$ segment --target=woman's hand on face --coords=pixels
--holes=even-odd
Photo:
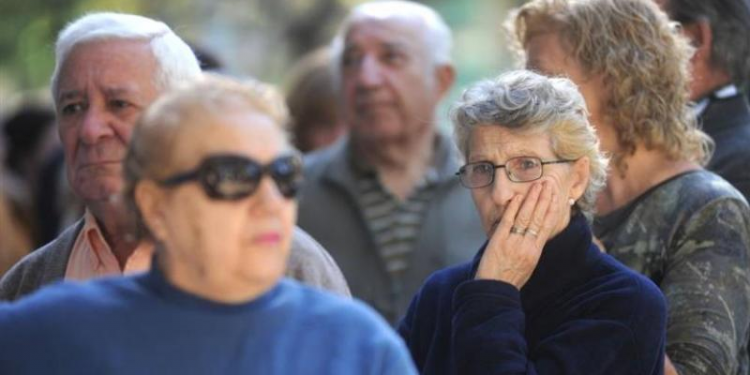
[[[511,284],[520,290],[529,279],[537,265],[543,248],[559,220],[559,207],[557,194],[550,181],[535,182],[525,197],[518,195],[514,196],[507,206],[499,223],[491,237],[480,262],[475,279],[486,279],[502,281]]]

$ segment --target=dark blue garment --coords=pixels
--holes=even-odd
[[[416,374],[403,342],[384,321],[365,305],[304,287],[291,280],[283,280],[270,291],[248,303],[230,305],[209,301],[181,291],[166,282],[161,273],[155,268],[148,273],[132,277],[109,278],[87,283],[63,283],[48,287],[29,297],[13,304],[0,305],[0,374],[97,374],[264,374]]]
[[[712,137],[715,143],[715,151],[706,168],[718,174],[729,182],[745,196],[746,200],[750,201],[750,168],[747,164],[750,160],[750,107],[747,102],[747,96],[739,94],[728,98],[717,98],[711,97],[708,106],[699,118],[705,132]]]
[[[485,247],[483,247],[472,262],[446,269],[433,274],[415,297],[398,330],[405,339],[421,374],[491,375],[498,374],[646,374],[662,374],[664,365],[666,306],[661,292],[651,281],[631,271],[598,249],[592,242],[590,228],[583,215],[576,215],[565,230],[547,243],[535,271],[520,292],[510,284],[489,280],[475,280],[474,276]]]

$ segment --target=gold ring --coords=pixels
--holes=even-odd
[[[513,234],[518,234],[523,236],[525,234],[526,230],[527,229],[522,229],[516,226],[512,226],[510,229],[510,233]]]
[[[534,230],[529,228],[530,229],[526,229],[525,234],[528,234],[534,237],[538,237],[538,232]]]

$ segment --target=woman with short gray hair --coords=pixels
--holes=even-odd
[[[571,81],[563,78],[547,78],[529,71],[516,71],[476,84],[467,90],[452,112],[458,146],[468,161],[457,173],[463,186],[470,189],[488,239],[473,261],[443,270],[431,276],[415,298],[399,328],[422,374],[504,374],[508,373],[569,374],[660,374],[663,370],[666,305],[661,293],[649,280],[631,271],[601,251],[593,241],[588,218],[592,213],[596,194],[604,184],[608,161],[602,154],[582,96]]]

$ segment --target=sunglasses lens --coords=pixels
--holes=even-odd
[[[301,164],[298,158],[292,156],[280,158],[273,162],[270,167],[270,173],[276,183],[281,194],[288,198],[296,196],[301,180]]]
[[[251,195],[256,189],[261,176],[262,170],[258,164],[243,158],[229,158],[215,159],[205,167],[203,181],[207,194],[213,198],[228,200],[237,200]]]

